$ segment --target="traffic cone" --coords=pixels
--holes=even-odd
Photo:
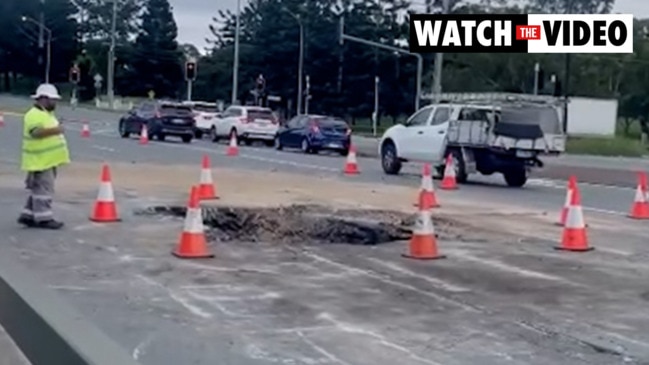
[[[351,145],[350,144],[349,150],[343,172],[348,175],[352,175],[359,174],[360,172],[358,168],[357,160],[356,155],[356,150],[355,146]]]
[[[0,113],[0,127],[1,127],[5,126],[4,115],[3,113]]]
[[[215,184],[213,182],[211,169],[209,157],[206,153],[203,157],[200,177],[199,192],[199,199],[201,200],[218,199],[216,192]]]
[[[440,188],[446,190],[453,190],[458,189],[456,178],[456,176],[453,159],[451,154],[449,154],[446,159],[444,174],[443,179],[441,183]]]
[[[593,248],[589,247],[586,229],[586,225],[584,219],[582,207],[580,201],[580,193],[578,188],[576,185],[571,194],[571,200],[563,232],[560,246],[555,247],[554,249],[577,252],[584,252],[593,250]]]
[[[98,194],[94,206],[90,219],[91,221],[105,223],[122,221],[118,216],[111,179],[111,174],[108,165],[104,164],[102,169]]]
[[[142,125],[141,133],[140,135],[139,144],[144,145],[148,144],[149,140],[148,131],[148,129],[146,125]]]
[[[80,134],[82,138],[89,138],[90,136],[90,131],[89,126],[87,122],[83,122],[82,128]]]
[[[226,152],[227,156],[238,156],[239,151],[236,133],[232,133],[231,135],[230,142],[228,148]]]
[[[215,256],[208,251],[204,230],[202,214],[202,210],[199,203],[199,188],[194,185],[191,189],[189,202],[187,208],[183,231],[179,239],[177,246],[172,254],[179,258],[191,259],[204,258],[211,258]]]
[[[643,172],[638,172],[638,185],[636,191],[634,202],[632,206],[631,211],[628,217],[635,219],[649,219],[649,203],[647,197],[647,175]]]
[[[430,210],[424,210],[420,209],[418,215],[409,245],[408,252],[402,255],[403,257],[421,260],[432,260],[445,258],[445,256],[439,254],[437,246],[437,240],[434,228],[431,212]]]
[[[413,205],[420,207],[420,209],[430,209],[439,207],[441,205],[437,202],[432,176],[432,170],[430,164],[424,164],[422,174],[421,187],[417,202]]]
[[[555,224],[561,226],[565,226],[566,220],[571,202],[572,198],[572,193],[577,185],[577,181],[575,176],[571,175],[568,181],[568,184],[566,190],[566,196],[564,204],[560,214],[559,221]]]

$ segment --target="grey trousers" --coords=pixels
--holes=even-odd
[[[52,202],[54,192],[54,188],[57,171],[55,167],[47,170],[34,172],[29,172],[26,178],[25,184],[30,193],[20,217],[31,219],[37,222],[45,222],[53,219]]]

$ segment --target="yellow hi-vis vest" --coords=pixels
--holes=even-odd
[[[70,163],[69,153],[66,140],[63,135],[56,135],[43,138],[36,138],[32,137],[31,133],[34,129],[41,128],[53,128],[60,125],[53,113],[33,107],[25,114],[24,119],[22,146],[22,160],[21,169],[24,171],[43,171],[64,164]]]

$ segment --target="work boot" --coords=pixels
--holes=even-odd
[[[56,230],[63,228],[64,224],[65,223],[54,220],[47,220],[49,221],[38,222],[36,227],[39,228],[47,229]]]
[[[21,215],[17,220],[18,224],[19,224],[23,225],[27,227],[34,227],[36,226],[36,222],[31,218],[27,216],[23,215]]]

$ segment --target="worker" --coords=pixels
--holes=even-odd
[[[28,227],[50,229],[61,229],[65,224],[54,219],[52,208],[55,181],[58,167],[71,162],[63,127],[57,119],[54,113],[56,103],[61,97],[56,87],[51,84],[41,84],[32,97],[35,101],[34,105],[24,116],[21,169],[27,173],[26,186],[30,193],[22,213],[18,219],[18,223]]]

